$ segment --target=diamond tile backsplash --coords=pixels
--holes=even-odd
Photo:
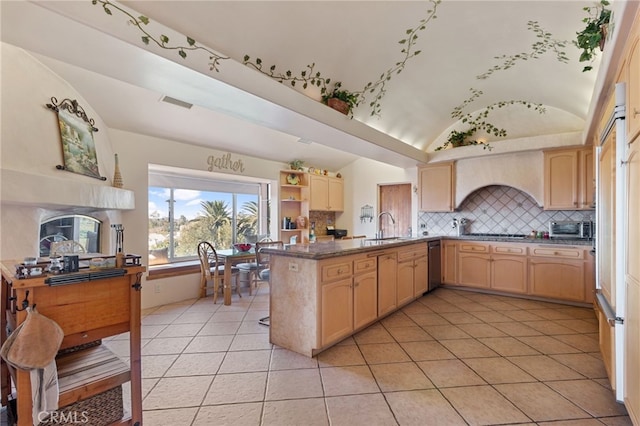
[[[478,189],[468,196],[462,203],[458,211],[452,212],[438,213],[418,212],[418,219],[419,234],[426,230],[429,235],[441,235],[456,236],[456,230],[452,225],[453,218],[468,219],[466,233],[472,233],[529,234],[532,230],[541,231],[548,231],[548,221],[565,220],[595,220],[595,214],[593,210],[581,211],[546,211],[537,205],[533,198],[524,192],[508,186],[493,185]]]

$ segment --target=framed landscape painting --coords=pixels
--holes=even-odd
[[[93,136],[93,127],[89,123],[64,109],[58,110],[58,116],[62,145],[64,161],[64,169],[76,173],[81,174],[100,179],[102,178],[99,173],[95,146]]]

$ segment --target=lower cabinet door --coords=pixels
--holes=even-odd
[[[377,319],[377,274],[376,270],[355,276],[353,280],[354,285],[353,292],[353,314],[354,330],[373,322]]]
[[[321,297],[321,341],[323,347],[349,335],[353,330],[353,301],[352,278],[350,277],[345,279],[326,284],[322,284]]]
[[[466,253],[459,253],[458,278],[459,284],[466,286],[474,287],[489,288],[490,286],[490,265],[491,261],[489,255]]]
[[[457,279],[457,243],[454,241],[446,240],[441,243],[441,268],[442,276],[441,280],[443,284],[450,284],[454,285],[458,284]]]
[[[491,288],[497,290],[515,293],[527,293],[527,257],[503,256],[493,255],[491,265],[492,275]]]
[[[583,261],[579,261],[547,259],[530,259],[530,266],[529,280],[530,288],[530,294],[537,296],[579,301],[585,301],[584,272]]]
[[[396,292],[397,284],[397,257],[396,253],[391,253],[378,256],[378,316],[384,315],[396,309],[397,305],[397,296]]]
[[[428,288],[429,277],[428,264],[428,256],[422,256],[414,260],[414,297],[420,297],[427,292]]]
[[[398,262],[397,296],[397,303],[399,307],[413,300],[414,295],[414,264],[413,259],[409,261],[402,262]]]

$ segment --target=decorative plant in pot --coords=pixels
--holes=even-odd
[[[444,149],[450,146],[453,148],[463,146],[478,145],[482,145],[483,149],[487,149],[491,150],[493,148],[485,142],[472,139],[468,139],[477,131],[477,127],[473,127],[465,131],[452,130],[449,135],[446,142],[441,146],[436,148],[435,151],[439,151]]]
[[[582,20],[587,26],[581,31],[576,33],[577,37],[574,43],[578,48],[583,50],[578,61],[593,63],[597,53],[596,48],[603,50],[608,31],[608,27],[611,17],[611,10],[606,8],[610,3],[606,0],[602,0],[594,6],[586,7],[582,8],[590,15]],[[589,71],[593,68],[590,64],[583,68],[583,72]]]
[[[291,170],[302,170],[302,166],[304,165],[304,160],[296,159],[295,159],[291,161],[290,160],[289,165]]]
[[[322,102],[334,109],[346,115],[347,115],[351,112],[353,108],[357,106],[360,98],[358,94],[341,89],[341,82],[336,82],[332,91],[325,92],[322,96]]]

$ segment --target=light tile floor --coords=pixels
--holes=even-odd
[[[231,306],[214,305],[211,298],[185,301],[144,311],[142,325],[142,361],[144,422],[145,426],[168,425],[305,425],[502,425],[506,424],[601,425],[631,425],[624,406],[615,401],[599,354],[597,322],[592,309],[500,296],[440,288],[311,359],[269,344],[268,328],[258,324],[258,319],[268,314],[268,287],[262,286],[254,297],[235,295]],[[128,339],[126,333],[104,342],[123,358],[127,355]]]

